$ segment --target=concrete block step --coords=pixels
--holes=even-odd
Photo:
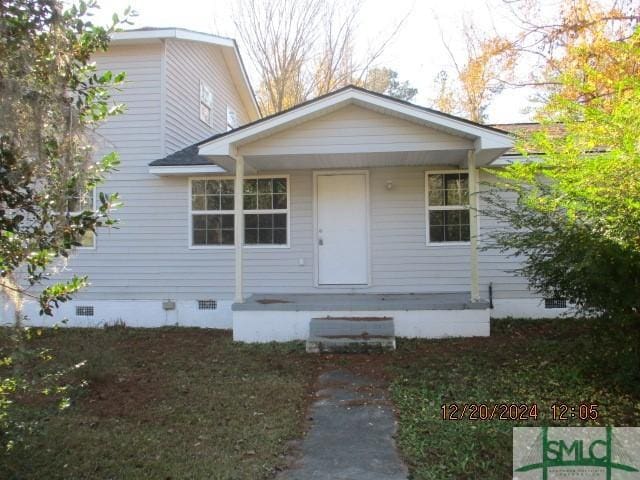
[[[395,350],[396,346],[395,337],[377,337],[357,338],[349,337],[310,337],[306,343],[306,351],[309,353],[360,353]]]
[[[393,318],[387,317],[321,317],[319,318],[312,318],[310,324],[310,337],[319,336],[355,336],[359,336],[365,334],[372,336],[393,336],[395,335]]]
[[[344,353],[389,350],[395,350],[395,333],[393,317],[362,317],[355,316],[351,317],[327,317],[311,318],[309,338],[306,344],[306,350],[311,353],[340,352]]]

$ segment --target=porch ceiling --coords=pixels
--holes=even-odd
[[[360,153],[308,154],[283,155],[245,156],[245,168],[249,171],[257,172],[262,171],[319,169],[390,167],[403,166],[444,166],[465,167],[467,159],[467,150],[463,149],[456,150],[384,152]],[[216,157],[213,161],[232,174],[235,170],[235,161],[230,157]]]

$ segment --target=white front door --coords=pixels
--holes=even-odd
[[[368,199],[367,188],[368,176],[364,173],[346,174],[317,174],[317,232],[316,239],[318,246],[318,281],[319,285],[367,284],[369,263],[368,250],[368,212],[367,203]]]

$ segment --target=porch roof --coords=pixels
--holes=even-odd
[[[354,86],[349,86],[281,112],[207,139],[150,164],[152,173],[165,174],[224,172],[234,173],[235,159],[240,155],[244,157],[247,172],[264,170],[423,165],[451,165],[464,166],[469,149],[475,152],[478,166],[485,166],[513,147],[513,139],[509,133],[496,128],[480,124]],[[411,135],[388,135],[381,127],[369,129],[380,133],[358,138],[342,131],[340,137],[322,141],[322,137],[317,135],[312,144],[296,144],[297,138],[288,144],[274,145],[273,139],[283,138],[303,124],[310,125],[315,120],[345,111],[349,108],[371,114],[399,125],[405,125]]]

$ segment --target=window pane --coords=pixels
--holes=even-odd
[[[253,229],[258,227],[258,222],[257,217],[259,217],[255,214],[246,214],[245,217],[245,228],[249,228]]]
[[[268,178],[270,179],[258,179],[258,192],[261,193],[270,193],[273,191],[272,186],[272,179]]]
[[[206,224],[206,229],[209,230],[217,230],[221,228],[221,224],[220,215],[207,215]]]
[[[192,209],[195,210],[204,210],[205,208],[205,196],[203,195],[193,195],[192,198]]]
[[[461,205],[461,194],[460,190],[445,190],[445,204],[448,206],[452,206]]]
[[[470,241],[470,226],[467,224],[461,226],[461,241]]]
[[[460,241],[460,229],[459,225],[449,225],[445,226],[445,241]]]
[[[444,177],[445,189],[458,190],[460,189],[460,174],[456,173],[454,174],[446,174]]]
[[[442,226],[430,226],[430,241],[433,242],[440,242],[444,241],[444,227]]]
[[[95,236],[94,232],[90,231],[88,231],[81,237],[80,241],[81,247],[89,248],[93,248],[95,245]]]
[[[193,233],[193,244],[196,245],[202,245],[206,244],[206,230],[194,230]]]
[[[442,190],[429,190],[429,205],[432,206],[440,206],[444,205],[444,191]]]
[[[219,183],[221,183],[221,193],[224,194],[233,194],[234,192],[234,180],[223,180]]]
[[[271,209],[273,208],[272,199],[272,195],[270,194],[260,194],[258,198],[258,208],[261,209]]]
[[[258,232],[258,240],[260,244],[272,244],[273,242],[273,230],[271,229],[260,229]]]
[[[244,198],[244,204],[243,208],[246,210],[255,210],[257,207],[257,196],[255,195],[246,195],[245,193]]]
[[[225,229],[233,229],[234,227],[234,215],[232,214],[227,214],[225,215],[221,215],[222,219],[222,228]]]
[[[461,220],[460,223],[469,225],[468,224],[470,223],[470,213],[468,209],[465,209],[460,211],[460,216]]]
[[[287,199],[286,194],[274,194],[273,197],[273,209],[286,209],[287,207]]]
[[[220,197],[216,195],[207,195],[206,198],[206,209],[209,210],[219,210],[220,208]]]
[[[220,192],[220,181],[218,180],[207,180],[206,185],[206,193],[209,195],[218,195]]]
[[[206,227],[206,215],[193,215],[193,228],[196,229],[205,229]]]
[[[220,209],[223,210],[233,210],[234,208],[234,196],[232,195],[222,195],[220,198]]]
[[[459,210],[453,210],[451,211],[446,211],[445,214],[445,224],[448,225],[459,225],[461,222],[461,211]]]
[[[439,174],[429,174],[428,177],[428,186],[429,190],[433,190],[442,189],[444,188],[443,177],[443,175]]]
[[[234,231],[232,230],[222,230],[222,244],[225,245],[233,245],[234,243]]]
[[[256,193],[257,191],[257,180],[255,179],[247,179],[245,180],[244,181],[244,192],[245,194],[250,193]]]
[[[210,245],[219,245],[221,240],[220,230],[207,230],[207,244]]]
[[[205,181],[203,180],[193,180],[192,183],[192,194],[197,195],[204,194],[205,185]]]
[[[274,179],[273,180],[273,192],[276,193],[287,193],[287,182],[286,178],[276,178]]]
[[[286,229],[275,229],[273,235],[273,243],[276,244],[285,244],[287,243],[286,236]]]
[[[274,214],[273,217],[273,222],[274,228],[286,228],[287,224],[287,215],[285,214]]]
[[[256,244],[258,241],[258,230],[254,228],[249,228],[245,229],[245,243],[248,244]]]
[[[429,222],[430,226],[435,226],[444,225],[444,212],[442,211],[433,211],[429,212]]]
[[[259,227],[260,229],[269,228],[273,228],[273,215],[271,214],[260,214],[259,216],[258,214],[259,220]]]

